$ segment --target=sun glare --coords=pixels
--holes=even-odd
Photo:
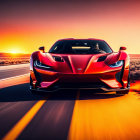
[[[9,54],[10,53],[14,54],[21,53],[21,51],[17,49],[13,49],[9,50]]]
[[[10,52],[14,54],[18,53],[16,50],[14,50],[12,51]]]

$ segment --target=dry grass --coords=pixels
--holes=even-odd
[[[133,82],[135,80],[140,80],[140,59],[135,59],[131,58],[130,65],[130,73],[131,81]]]
[[[31,58],[27,57],[0,57],[0,66],[8,65],[21,64],[29,63],[29,59]]]

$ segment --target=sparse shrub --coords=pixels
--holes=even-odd
[[[9,65],[20,64],[29,63],[29,59],[31,58],[28,57],[0,57],[0,66],[5,65]]]
[[[140,60],[138,59],[131,59],[130,66],[130,75],[131,79],[130,77],[131,81],[137,80],[140,80]]]

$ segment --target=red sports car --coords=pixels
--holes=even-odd
[[[75,39],[72,38],[68,39],[63,39],[59,40],[52,46],[48,52],[45,52],[45,47],[40,47],[38,51],[34,52],[31,56],[30,65],[30,87],[31,91],[54,91],[60,89],[87,89],[100,90],[105,92],[114,91],[119,94],[127,94],[129,91],[130,85],[129,62],[129,58],[128,54],[123,51],[127,49],[124,47],[120,47],[120,50],[118,52],[114,52],[110,47],[104,40],[96,39]]]

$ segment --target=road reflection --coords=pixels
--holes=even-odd
[[[140,91],[140,82],[139,82],[132,84],[131,89],[128,95],[113,97],[115,98],[104,98],[100,99],[94,98],[89,99],[89,98],[82,100],[82,94],[80,94],[79,100],[76,100],[76,101],[72,117],[72,119],[69,131],[68,139],[71,140],[85,140],[93,139],[98,140],[111,139],[115,140],[120,139],[139,139],[140,137],[140,124],[139,126],[140,118],[140,100],[138,94]]]

